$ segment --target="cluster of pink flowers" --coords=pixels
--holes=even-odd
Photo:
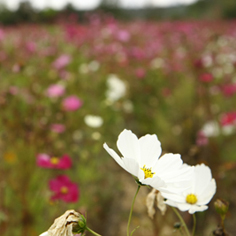
[[[55,178],[50,180],[49,183],[49,187],[53,194],[51,197],[51,201],[60,200],[67,202],[77,202],[79,198],[79,191],[78,186],[77,184],[72,182],[68,176],[64,175],[60,175]],[[36,156],[37,161],[36,161],[38,166],[44,168],[55,169],[59,169],[63,170],[71,168],[72,164],[71,158],[67,155],[63,155],[62,157],[54,157],[44,153],[41,153]]]

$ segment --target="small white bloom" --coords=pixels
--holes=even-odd
[[[92,61],[88,64],[88,66],[89,70],[94,72],[98,70],[100,66],[99,62],[95,60],[94,60]]]
[[[210,121],[208,122],[203,126],[201,130],[206,137],[215,137],[219,135],[220,133],[220,131],[218,123],[215,121]]]
[[[97,128],[101,126],[102,126],[103,122],[103,120],[100,116],[90,115],[86,115],[84,119],[84,120],[87,126],[88,124],[88,126],[93,128]]]
[[[124,82],[117,77],[117,75],[112,74],[108,77],[107,81],[108,89],[106,93],[107,99],[113,102],[114,102],[118,100],[125,95],[126,91],[126,86]]]
[[[176,207],[180,210],[183,211],[187,211],[191,214],[192,214],[198,211],[203,211],[209,208],[208,207],[207,205],[210,201],[214,195],[216,191],[216,184],[215,179],[212,178],[211,169],[203,164],[199,165],[198,165],[194,166],[194,169],[191,180],[190,185],[185,191],[176,193],[170,193],[162,192],[162,196],[167,199],[165,203],[171,206]]]
[[[118,137],[117,146],[123,157],[120,157],[113,149],[109,148],[106,142],[103,146],[106,150],[114,159],[121,167],[134,176],[138,178],[139,182],[145,185],[149,185],[156,189],[160,191],[167,191],[179,189],[180,192],[182,188],[180,184],[183,181],[187,181],[189,173],[191,172],[191,168],[183,167],[183,162],[179,154],[171,154],[173,153],[166,154],[159,158],[161,154],[161,144],[158,139],[156,135],[152,135],[148,134],[138,139],[137,136],[130,131],[125,129]]]

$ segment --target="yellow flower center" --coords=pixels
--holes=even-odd
[[[59,158],[55,157],[52,157],[50,160],[51,164],[56,165],[59,163]]]
[[[197,196],[194,194],[188,194],[186,197],[186,202],[190,204],[195,204],[197,201]]]
[[[66,186],[62,186],[64,187],[61,187],[60,192],[63,194],[67,194],[68,192],[68,188]]]
[[[153,170],[150,170],[153,168],[146,168],[146,165],[144,165],[143,168],[139,168],[144,171],[145,176],[145,180],[147,178],[152,178],[155,173],[151,171]]]

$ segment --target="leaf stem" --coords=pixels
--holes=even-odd
[[[134,197],[132,203],[129,216],[127,227],[127,236],[129,236],[129,229],[132,216],[133,208],[135,200],[141,186],[142,185],[138,184],[138,187]]]
[[[175,213],[179,219],[185,229],[187,236],[191,236],[185,222],[182,217],[179,213],[176,208],[172,207],[171,206],[172,209]]]
[[[196,216],[197,215],[193,214],[193,223],[192,236],[196,235],[195,234],[196,224]]]
[[[87,227],[86,226],[86,230],[93,234],[97,236],[102,236],[91,229]]]

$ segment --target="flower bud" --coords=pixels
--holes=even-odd
[[[214,203],[215,208],[217,212],[218,213],[222,216],[226,214],[228,210],[229,206],[229,202],[226,201],[222,199],[217,199]]]
[[[84,216],[80,214],[79,218],[78,219],[78,224],[73,227],[73,233],[81,233],[83,234],[87,228],[86,221],[85,217]]]

